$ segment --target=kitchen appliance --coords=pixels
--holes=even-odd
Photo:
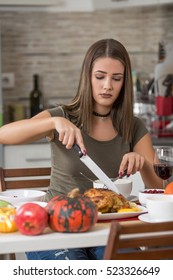
[[[155,69],[154,77],[155,87],[155,96],[156,114],[157,118],[156,119],[152,124],[152,126],[155,136],[162,137],[173,137],[173,127],[169,124],[173,123],[173,44],[169,43],[165,48],[165,59],[160,61],[159,62],[156,66]]]
[[[119,191],[115,184],[114,184],[111,180],[100,168],[88,155],[84,155],[81,150],[79,146],[76,144],[74,144],[73,147],[75,151],[77,151],[78,154],[80,159],[94,174],[97,178],[107,186],[107,188],[119,194]]]

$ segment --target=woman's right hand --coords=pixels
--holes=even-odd
[[[83,154],[86,154],[86,148],[85,148],[82,136],[80,129],[67,119],[62,117],[54,117],[55,127],[55,128],[59,134],[59,141],[61,141],[63,145],[65,145],[67,149],[71,149],[72,147],[75,143],[78,144]]]

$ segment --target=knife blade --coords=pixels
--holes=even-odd
[[[90,170],[99,180],[105,184],[107,188],[119,194],[118,188],[115,185],[111,180],[101,169],[88,155],[84,155],[81,150],[79,146],[76,144],[74,144],[73,147],[75,151],[77,151],[78,154],[80,159]]]

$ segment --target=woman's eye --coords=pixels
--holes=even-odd
[[[123,77],[119,76],[112,76],[112,80],[117,81],[121,81]],[[100,76],[95,76],[97,80],[98,78],[100,80],[105,78],[105,76],[102,76],[98,75]]]
[[[113,77],[113,80],[117,81],[121,81],[122,77]]]
[[[105,77],[103,76],[96,76],[96,79],[103,79]]]

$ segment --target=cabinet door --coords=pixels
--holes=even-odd
[[[47,167],[51,166],[51,160],[50,145],[46,143],[40,144],[41,143],[37,144],[17,145],[5,145],[4,148],[4,167],[7,168],[16,168],[21,167],[25,168],[30,167]]]

